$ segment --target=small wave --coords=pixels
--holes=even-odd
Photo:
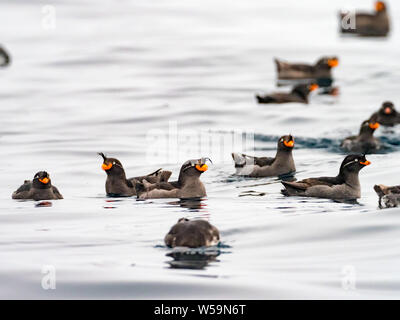
[[[391,148],[394,149],[393,146],[400,146],[400,139],[396,136],[382,136],[378,138],[381,140],[382,144],[383,143],[389,147],[393,147]]]
[[[325,149],[329,152],[336,153],[349,153],[344,150],[341,147],[342,138],[338,139],[326,138],[318,138],[300,137],[296,137],[296,148],[311,149]],[[382,143],[380,149],[372,152],[365,152],[368,154],[384,154],[396,151],[396,147],[400,146],[400,139],[394,136],[381,136],[383,137],[378,137]],[[278,136],[257,134],[254,137],[255,141],[272,142],[276,142],[279,138]],[[255,150],[270,150],[275,149],[275,145],[274,148],[255,148]]]

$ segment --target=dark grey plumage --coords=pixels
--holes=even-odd
[[[51,181],[49,174],[45,171],[41,171],[36,173],[32,181],[28,180],[25,180],[23,185],[20,186],[12,195],[12,199],[19,199],[42,200],[52,200],[63,199],[63,197],[55,186],[52,186]]]
[[[105,186],[106,192],[108,196],[117,197],[127,197],[136,195],[136,184],[141,182],[146,181],[150,183],[167,182],[171,174],[171,171],[162,171],[162,169],[159,169],[154,172],[147,175],[141,176],[136,177],[127,179],[124,168],[119,160],[115,158],[109,158],[102,153],[98,153],[103,159],[102,169],[106,172],[107,178]]]
[[[375,131],[379,128],[379,123],[377,120],[377,116],[372,116],[371,119],[363,121],[360,128],[359,134],[356,136],[351,136],[346,138],[342,141],[341,146],[346,151],[366,154],[371,153],[378,151],[381,147],[381,143],[379,139],[375,138],[373,135]]]
[[[382,37],[387,36],[390,30],[390,21],[386,4],[382,1],[375,1],[375,8],[374,12],[370,13],[365,13],[356,11],[354,17],[354,14],[348,12],[340,13],[340,29],[341,33],[346,34],[352,34],[367,37]],[[352,18],[355,21],[351,21]]]
[[[393,126],[399,124],[400,124],[400,113],[396,111],[395,107],[393,103],[389,101],[385,101],[382,105],[380,109],[378,111],[371,115],[371,118],[375,117],[376,119],[381,125],[386,126]]]
[[[339,61],[338,58],[333,56],[334,57],[322,57],[313,65],[309,64],[299,63],[291,63],[285,62],[275,58],[274,60],[279,80],[311,79],[317,80],[318,79],[332,79],[332,74],[331,70],[338,65]]]
[[[354,200],[361,197],[361,190],[358,173],[361,169],[370,164],[367,160],[364,155],[354,155],[356,154],[346,156],[341,165],[339,173],[336,177],[327,177],[311,178],[294,182],[281,181],[285,188],[280,192],[287,196],[300,196],[326,198],[336,200]]]
[[[287,103],[303,103],[308,104],[309,100],[308,98],[310,93],[318,88],[318,84],[299,84],[294,87],[291,92],[280,92],[268,94],[263,96],[257,95],[256,96],[258,103],[263,104],[272,103],[276,104]]]
[[[239,153],[232,153],[232,156],[235,163],[236,174],[239,175],[254,177],[265,177],[278,176],[295,172],[296,169],[292,153],[294,146],[294,139],[292,135],[287,135],[279,138],[277,145],[277,152],[275,157],[254,157]]]
[[[182,199],[201,198],[207,196],[206,190],[204,184],[200,181],[200,177],[208,168],[205,162],[210,159],[206,158],[199,158],[201,159],[190,160],[186,161],[181,167],[179,176],[177,181],[169,182],[165,182],[151,183],[147,181],[142,181],[142,183],[136,183],[136,189],[137,195],[139,199],[162,198],[178,198]]]

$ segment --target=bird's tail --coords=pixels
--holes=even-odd
[[[290,182],[286,181],[281,181],[281,182],[285,188],[281,190],[281,193],[286,196],[299,196],[304,195],[304,189],[298,188]]]
[[[276,58],[274,58],[275,66],[276,64],[276,69],[278,73],[281,72],[282,68],[282,62],[280,61]]]
[[[232,153],[232,157],[235,163],[235,167],[243,167],[246,163],[246,158],[244,154],[238,153]]]
[[[232,157],[235,163],[235,167],[239,168],[248,165],[254,165],[255,161],[255,158],[242,153],[232,153]]]
[[[270,103],[274,102],[274,99],[272,97],[268,96],[264,96],[256,95],[257,102],[261,104],[264,103]]]

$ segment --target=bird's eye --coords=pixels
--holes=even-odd
[[[116,164],[114,160],[113,165],[115,165]]]

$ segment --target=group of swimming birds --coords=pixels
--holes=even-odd
[[[281,194],[288,196],[319,197],[342,201],[355,200],[361,197],[359,171],[370,164],[365,155],[379,149],[381,143],[372,135],[379,126],[394,126],[400,123],[400,114],[391,102],[387,101],[382,104],[381,108],[362,123],[359,134],[344,139],[341,145],[344,150],[355,153],[346,156],[342,162],[337,176],[310,178],[299,181],[281,181],[284,187]],[[200,199],[206,196],[206,188],[199,178],[208,168],[206,162],[211,160],[207,158],[188,160],[181,167],[177,181],[169,181],[172,172],[160,169],[146,175],[128,178],[121,162],[115,158],[108,157],[103,153],[99,153],[103,161],[101,166],[107,177],[105,185],[106,195],[112,197],[128,197],[135,196],[139,199],[165,198]],[[332,87],[333,81],[331,69],[339,65],[338,57],[323,57],[314,65],[291,63],[275,60],[279,80],[297,83],[290,93],[276,93],[256,97],[259,103],[308,102],[308,94],[322,86],[325,94],[337,94],[337,89]],[[252,177],[268,177],[281,176],[295,173],[296,168],[292,153],[296,142],[292,135],[286,135],[278,138],[276,157],[256,157],[238,153],[232,153],[237,175]],[[182,246],[190,248],[213,245],[219,242],[219,231],[205,220],[190,220],[182,218],[171,229],[165,238],[166,245],[170,247]],[[64,198],[53,184],[47,171],[40,171],[30,180],[26,180],[12,195],[12,199],[55,200]],[[364,36],[386,36],[389,30],[386,5],[379,0],[375,5],[376,11],[372,14],[357,13],[355,30],[340,29],[344,33],[354,33]],[[393,207],[400,203],[400,186],[389,187],[384,185],[377,185],[373,188],[378,193],[380,206]],[[6,51],[0,47],[0,65],[9,65],[10,58]]]

